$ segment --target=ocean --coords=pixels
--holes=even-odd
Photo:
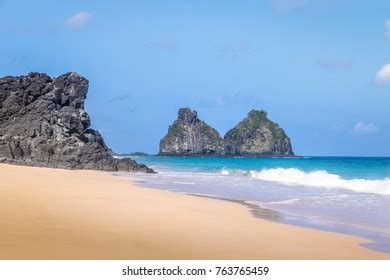
[[[362,245],[379,251],[390,252],[390,158],[336,157],[265,158],[257,158],[195,157],[182,157],[136,156],[132,158],[141,163],[146,164],[156,170],[159,174],[137,174],[125,175],[135,178],[140,185],[144,187],[160,189],[181,193],[201,195],[222,199],[239,200],[266,209],[273,210],[277,215],[273,215],[273,220],[278,222],[360,236],[372,241]]]

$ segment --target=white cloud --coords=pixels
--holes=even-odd
[[[353,131],[355,134],[364,135],[373,134],[378,132],[378,128],[375,124],[371,123],[357,122],[354,127]]]
[[[71,28],[75,28],[85,26],[90,20],[92,16],[90,13],[83,11],[84,12],[80,12],[66,19],[65,24],[64,22],[65,27]]]
[[[385,26],[385,35],[387,39],[390,39],[390,19],[388,19],[387,21],[386,19]]]
[[[308,1],[309,0],[271,0],[271,3],[274,9],[279,12],[289,12],[297,8],[304,6]]]
[[[390,85],[390,62],[389,64],[385,64],[378,72],[376,75],[375,80],[376,83],[380,85]]]

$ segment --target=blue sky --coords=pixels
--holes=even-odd
[[[85,0],[51,1],[36,0],[32,1],[0,0],[0,76],[25,74],[31,71],[46,72],[53,77],[69,71],[76,71],[89,79],[90,87],[86,108],[91,117],[93,127],[100,130],[109,146],[119,152],[142,151],[157,153],[159,142],[176,116],[178,107],[187,106],[197,110],[201,118],[220,131],[222,135],[240,120],[253,108],[266,110],[271,118],[282,126],[291,138],[295,152],[302,155],[390,156],[390,1],[314,0],[230,0],[99,1]]]

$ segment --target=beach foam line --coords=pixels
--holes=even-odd
[[[332,188],[342,188],[357,192],[369,193],[385,195],[390,195],[390,177],[382,180],[352,179],[345,179],[336,174],[328,173],[327,171],[323,170],[308,172],[303,171],[296,168],[272,168],[270,169],[265,169],[258,171],[253,170],[245,172],[244,174],[253,178],[268,181],[276,182],[288,185],[300,185],[313,187]],[[243,170],[235,170],[231,171],[224,168],[220,173],[223,175],[228,175],[232,174],[236,175],[243,174]]]
[[[293,198],[291,199],[284,200],[280,201],[275,201],[267,203],[272,205],[275,204],[287,205],[298,204],[304,199],[297,198]]]
[[[171,183],[175,184],[188,185],[195,185],[195,183],[191,182],[185,182],[175,181]]]
[[[379,194],[390,195],[390,179],[377,180],[355,179],[343,179],[338,175],[329,173],[323,170],[309,172],[305,172],[295,168],[274,168],[258,171],[249,171],[250,176],[254,178],[268,181],[272,181],[289,184],[331,188],[344,188],[352,191]]]

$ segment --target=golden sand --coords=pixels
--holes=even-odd
[[[97,171],[78,171],[16,166],[0,164],[0,259],[384,259],[390,259],[390,254],[383,254],[358,246],[367,241],[356,237],[308,229],[265,221],[252,216],[247,207],[236,203],[137,187],[128,179]]]

